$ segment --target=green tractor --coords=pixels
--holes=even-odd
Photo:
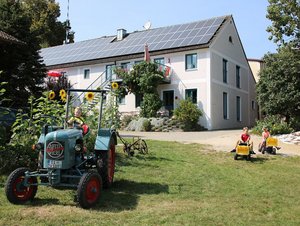
[[[68,128],[67,123],[63,126],[51,125],[44,125],[40,138],[35,146],[39,153],[39,166],[36,171],[31,171],[27,168],[19,168],[13,171],[8,177],[5,189],[6,196],[9,201],[14,204],[21,204],[34,199],[39,185],[49,186],[56,188],[77,189],[76,200],[80,207],[87,209],[96,205],[101,197],[102,189],[111,187],[114,178],[115,166],[115,146],[117,142],[116,132],[112,129],[108,128],[101,128],[101,124],[103,104],[103,98],[106,94],[106,90],[92,90],[70,89],[67,96],[67,104],[66,121],[69,117],[70,94],[73,92],[89,92],[100,93],[99,113],[97,135],[94,147],[94,150],[86,150],[83,131],[81,127]]]

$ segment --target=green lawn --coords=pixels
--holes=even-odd
[[[202,146],[198,144],[184,144],[173,142],[147,141],[150,153],[146,155],[136,155],[130,159],[122,151],[118,149],[115,182],[113,189],[103,191],[103,195],[101,201],[97,207],[91,210],[84,210],[76,206],[73,201],[75,192],[71,190],[56,190],[40,186],[35,201],[24,205],[12,205],[6,199],[4,192],[3,176],[0,188],[0,225],[139,225],[265,225],[300,225],[300,157],[270,156],[266,155],[257,157],[250,162],[243,160],[234,161],[232,153],[208,151],[209,147]]]

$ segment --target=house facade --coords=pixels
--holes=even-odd
[[[129,70],[135,64],[143,60],[145,43],[148,45],[151,61],[156,62],[166,73],[166,82],[158,86],[158,91],[165,108],[171,112],[177,107],[180,100],[190,98],[202,111],[204,116],[200,118],[200,124],[210,130],[220,129],[239,128],[246,126],[253,126],[257,117],[257,109],[255,89],[255,80],[249,65],[232,16],[223,16],[205,20],[184,24],[128,33],[121,28],[115,36],[108,36],[76,43],[42,49],[41,54],[48,69],[64,72],[74,88],[88,88],[93,89],[104,86],[110,81],[117,79],[113,73],[113,68],[117,66]],[[130,94],[120,99],[119,111],[125,113],[137,111],[141,98]]]

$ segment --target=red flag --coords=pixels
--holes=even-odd
[[[150,62],[150,56],[148,46],[149,45],[145,44],[144,57],[144,61],[149,62]]]

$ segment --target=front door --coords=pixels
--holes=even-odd
[[[174,105],[174,91],[172,90],[168,91],[163,91],[163,104],[165,108],[165,109],[169,111],[169,114],[170,116],[173,115]]]

